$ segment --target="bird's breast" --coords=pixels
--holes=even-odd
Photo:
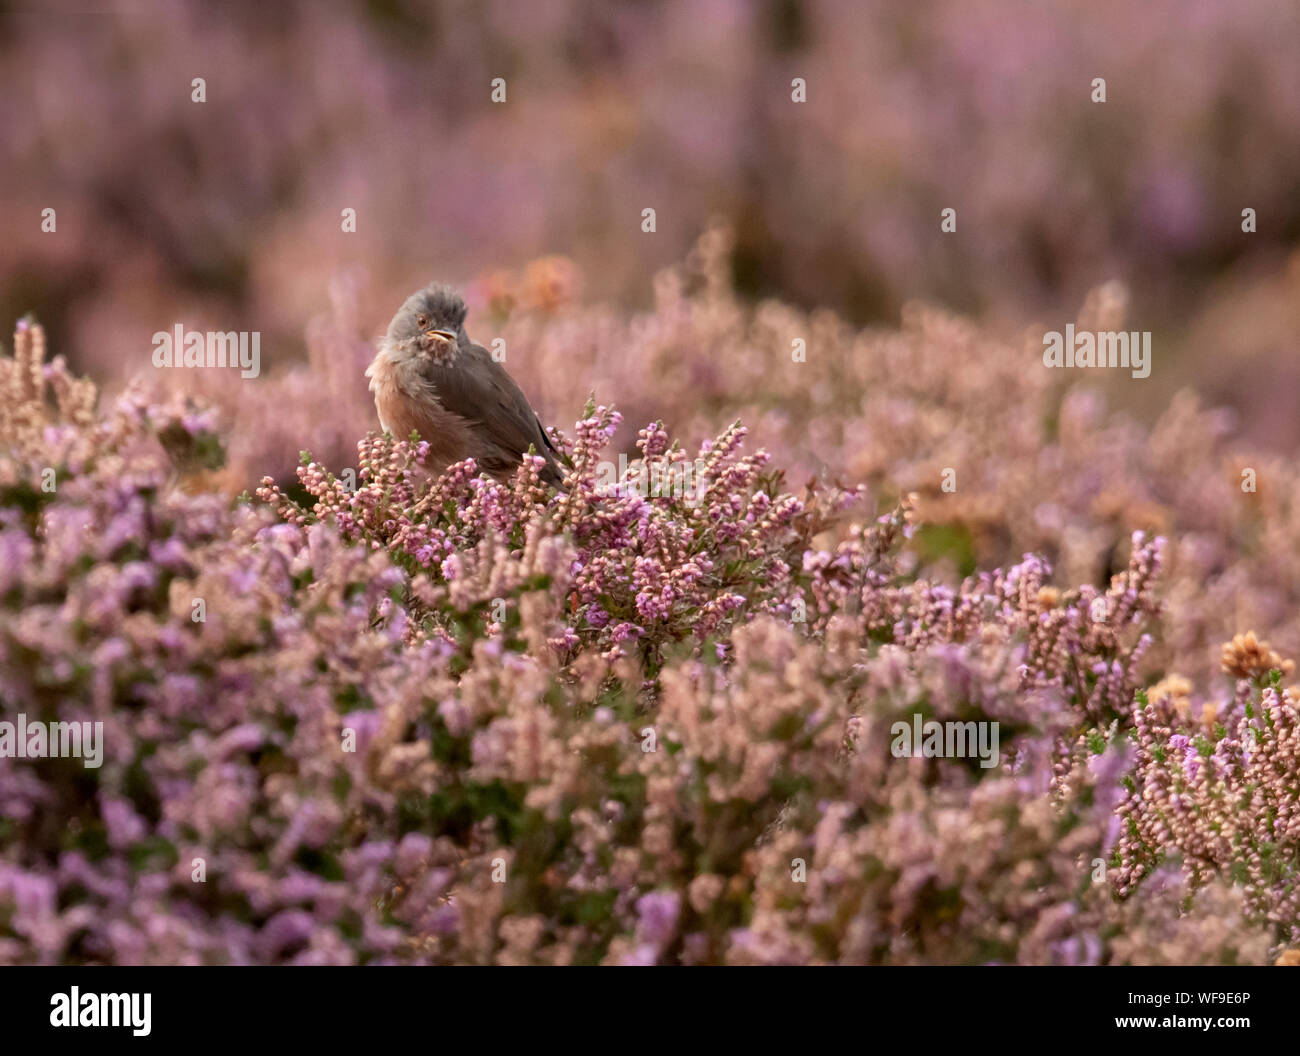
[[[441,467],[471,456],[473,449],[470,425],[464,418],[447,410],[439,400],[435,385],[418,371],[416,364],[395,361],[381,353],[367,370],[381,428],[399,439],[407,439],[413,431],[429,444],[429,463],[431,467]]]

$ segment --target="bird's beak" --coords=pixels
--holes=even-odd
[[[457,336],[455,333],[444,329],[431,329],[424,332],[428,337],[443,342],[454,342]]]

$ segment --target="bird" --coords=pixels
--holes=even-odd
[[[530,448],[545,460],[539,476],[546,483],[561,489],[564,475],[557,460],[558,451],[518,385],[485,348],[470,339],[465,329],[466,303],[452,287],[434,283],[408,297],[393,318],[366,373],[382,429],[401,439],[416,431],[428,445],[426,468],[437,474],[453,463],[472,457],[479,469],[502,481],[509,478]]]

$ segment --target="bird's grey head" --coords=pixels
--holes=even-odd
[[[467,308],[461,296],[449,286],[434,284],[409,296],[391,322],[386,336],[391,346],[402,351],[423,353],[438,358],[454,356],[460,345],[468,340],[464,327]]]

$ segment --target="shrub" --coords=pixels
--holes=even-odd
[[[103,766],[73,758],[0,760],[0,961],[145,963],[968,963],[1264,962],[1294,938],[1295,697],[1270,672],[1290,663],[1255,638],[1230,643],[1222,661],[1237,681],[1230,702],[1215,704],[1173,673],[1155,683],[1154,655],[1191,657],[1170,602],[1170,547],[1161,536],[1133,532],[1106,583],[1058,587],[1048,558],[1033,554],[960,577],[953,569],[972,558],[970,508],[908,493],[878,505],[887,481],[845,488],[814,480],[795,495],[738,423],[692,451],[657,421],[640,431],[631,477],[692,487],[620,487],[609,448],[620,415],[592,401],[560,447],[570,468],[563,493],[547,493],[530,458],[507,483],[481,477],[467,461],[430,480],[421,441],[370,434],[359,443],[356,480],[305,455],[294,486],[269,479],[234,503],[210,486],[223,449],[210,412],[181,400],[157,401],[135,386],[100,415],[90,387],[44,357],[41,329],[21,323],[12,360],[0,360],[0,720],[103,722]],[[895,724],[997,723],[997,759],[897,754]],[[994,503],[980,522],[1015,528]]]

